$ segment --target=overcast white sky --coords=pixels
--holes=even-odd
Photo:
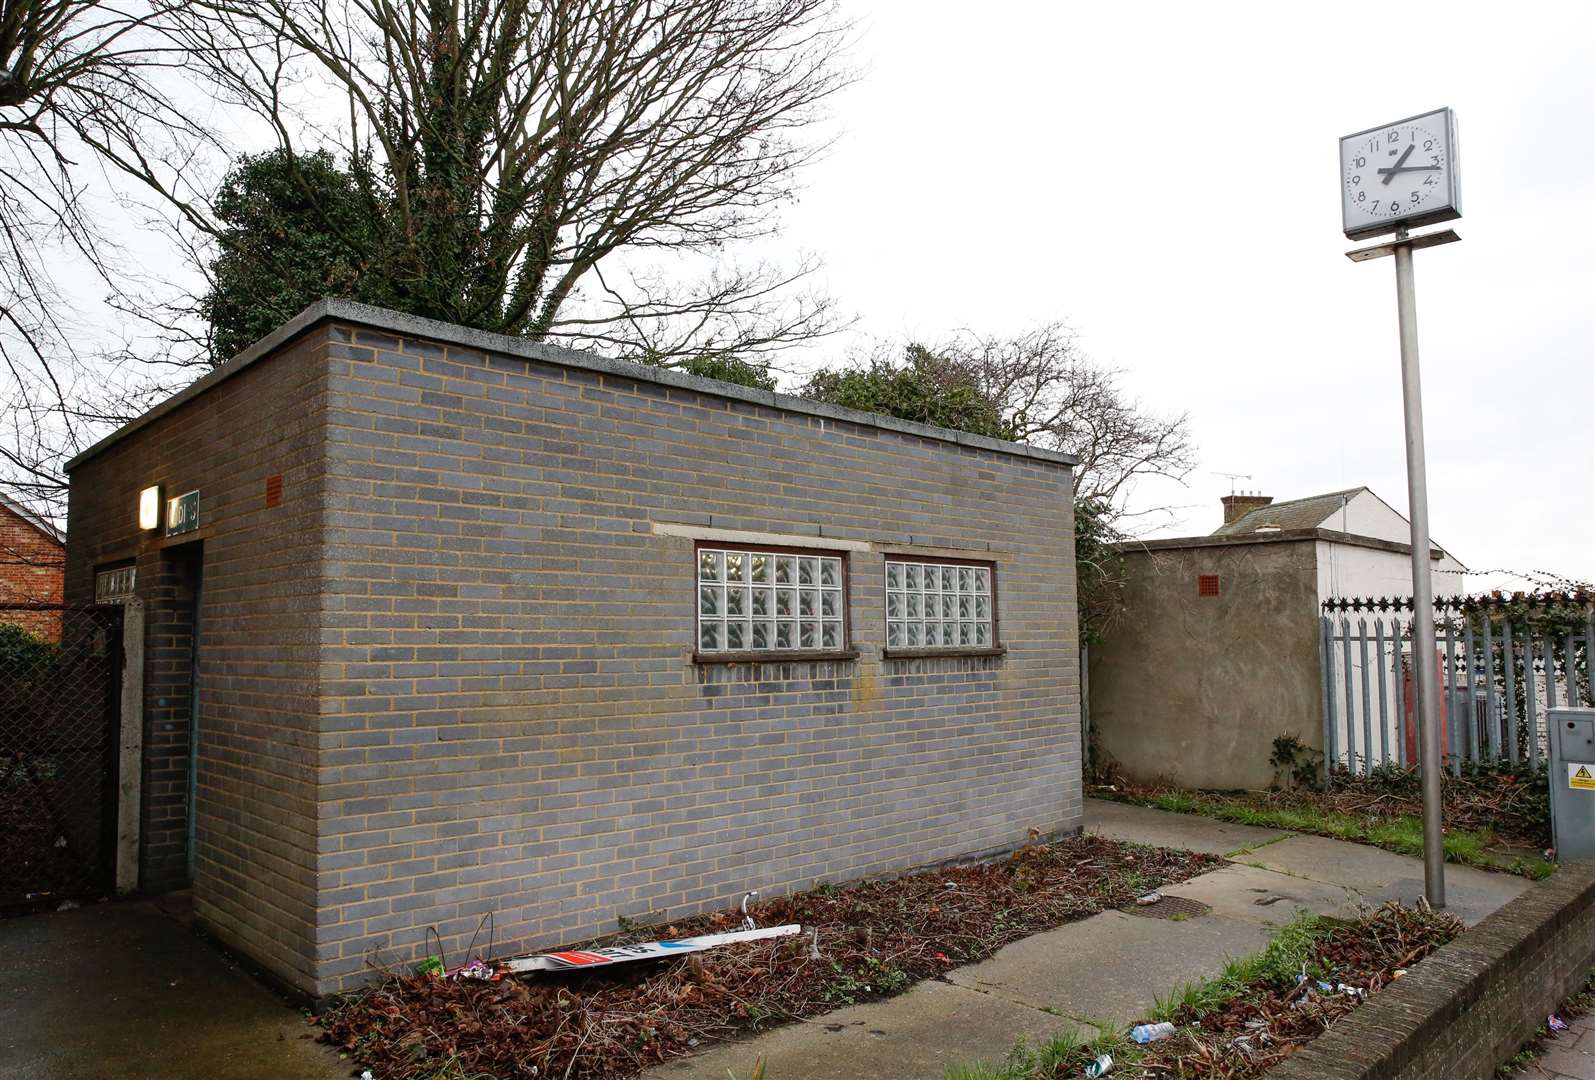
[[[858,25],[859,82],[836,102],[837,145],[805,173],[801,201],[786,210],[776,253],[814,252],[826,262],[821,283],[857,320],[855,332],[796,358],[801,368],[875,339],[934,339],[961,326],[994,334],[1064,318],[1093,357],[1123,369],[1126,388],[1156,412],[1188,412],[1201,463],[1186,485],[1144,484],[1137,506],[1178,508],[1160,535],[1204,534],[1218,525],[1226,473],[1251,474],[1240,484],[1282,500],[1365,484],[1400,510],[1407,506],[1392,261],[1351,264],[1340,228],[1338,136],[1446,105],[1458,112],[1464,242],[1416,255],[1433,536],[1469,566],[1595,578],[1595,39],[1590,3],[1383,3],[1361,14],[1339,4],[1058,3],[843,0]],[[130,222],[121,235],[147,265],[171,265],[163,240]]]
[[[1360,13],[1341,4],[949,3],[849,0],[859,24],[863,80],[837,104],[843,133],[830,158],[808,171],[803,201],[786,214],[786,243],[824,257],[826,285],[875,337],[935,336],[959,326],[998,332],[1061,316],[1077,329],[1089,354],[1125,369],[1127,386],[1154,410],[1189,413],[1202,462],[1186,488],[1144,485],[1141,504],[1184,506],[1164,535],[1204,534],[1218,525],[1226,472],[1252,474],[1242,485],[1283,500],[1366,483],[1399,510],[1407,506],[1392,260],[1351,264],[1340,228],[1338,136],[1446,105],[1458,113],[1464,242],[1416,255],[1433,537],[1474,569],[1542,570],[1595,579],[1595,42],[1590,3],[1381,4]]]

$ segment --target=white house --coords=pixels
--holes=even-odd
[[[1368,540],[1394,545],[1409,545],[1411,522],[1366,486],[1277,503],[1267,496],[1240,494],[1222,498],[1226,522],[1212,533],[1212,537],[1246,537],[1306,529],[1317,530],[1316,559],[1319,600],[1355,597],[1406,596],[1411,594],[1411,565],[1408,551],[1368,544]],[[1465,594],[1467,567],[1431,540],[1433,592],[1437,598]]]

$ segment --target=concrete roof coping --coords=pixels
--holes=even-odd
[[[1079,464],[1077,456],[1048,449],[824,403],[621,360],[339,299],[326,298],[312,303],[292,319],[201,378],[104,437],[66,463],[68,472],[136,431],[281,348],[285,344],[323,322],[340,322],[395,335],[513,356],[569,368],[608,374],[803,414],[1069,467]]]
[[[1200,536],[1127,541],[1114,545],[1117,550],[1127,554],[1145,552],[1286,542],[1325,541],[1408,555],[1411,551],[1411,544],[1320,528],[1299,528],[1237,535],[1211,534]],[[1445,551],[1437,546],[1431,545],[1431,560],[1437,560],[1445,556]]]

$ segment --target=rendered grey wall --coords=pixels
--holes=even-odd
[[[1272,740],[1290,732],[1312,747],[1323,748],[1315,542],[1304,540],[1127,552],[1126,610],[1103,642],[1090,648],[1090,722],[1094,743],[1135,780],[1167,778],[1183,786],[1202,788],[1262,788],[1273,782]],[[1197,578],[1204,573],[1220,576],[1220,596],[1199,597]]]
[[[373,953],[400,963],[421,957],[430,925],[457,956],[490,911],[501,948],[534,947],[615,929],[619,917],[688,913],[729,903],[744,889],[785,890],[1015,846],[1030,827],[1064,831],[1081,823],[1071,472],[1066,466],[639,380],[332,324],[326,578],[319,673],[317,993],[360,983]],[[691,536],[661,535],[659,525],[830,538],[872,546],[848,554],[854,661],[715,666],[694,665],[694,550]],[[887,549],[994,559],[1003,657],[885,660],[883,558]]]

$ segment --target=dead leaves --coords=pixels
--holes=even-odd
[[[1011,858],[769,899],[750,909],[761,925],[802,923],[803,937],[752,942],[674,960],[595,972],[492,983],[421,976],[389,978],[367,992],[347,999],[322,1017],[327,1037],[384,1080],[420,1080],[451,1064],[467,1075],[487,1074],[505,1080],[550,1076],[584,1080],[628,1076],[710,1041],[888,994],[988,955],[1012,940],[1127,903],[1146,890],[1188,879],[1222,863],[1212,856],[1123,844],[1090,835],[1042,844],[1037,833]],[[687,936],[733,928],[740,913],[716,913],[616,936],[603,943]]]

